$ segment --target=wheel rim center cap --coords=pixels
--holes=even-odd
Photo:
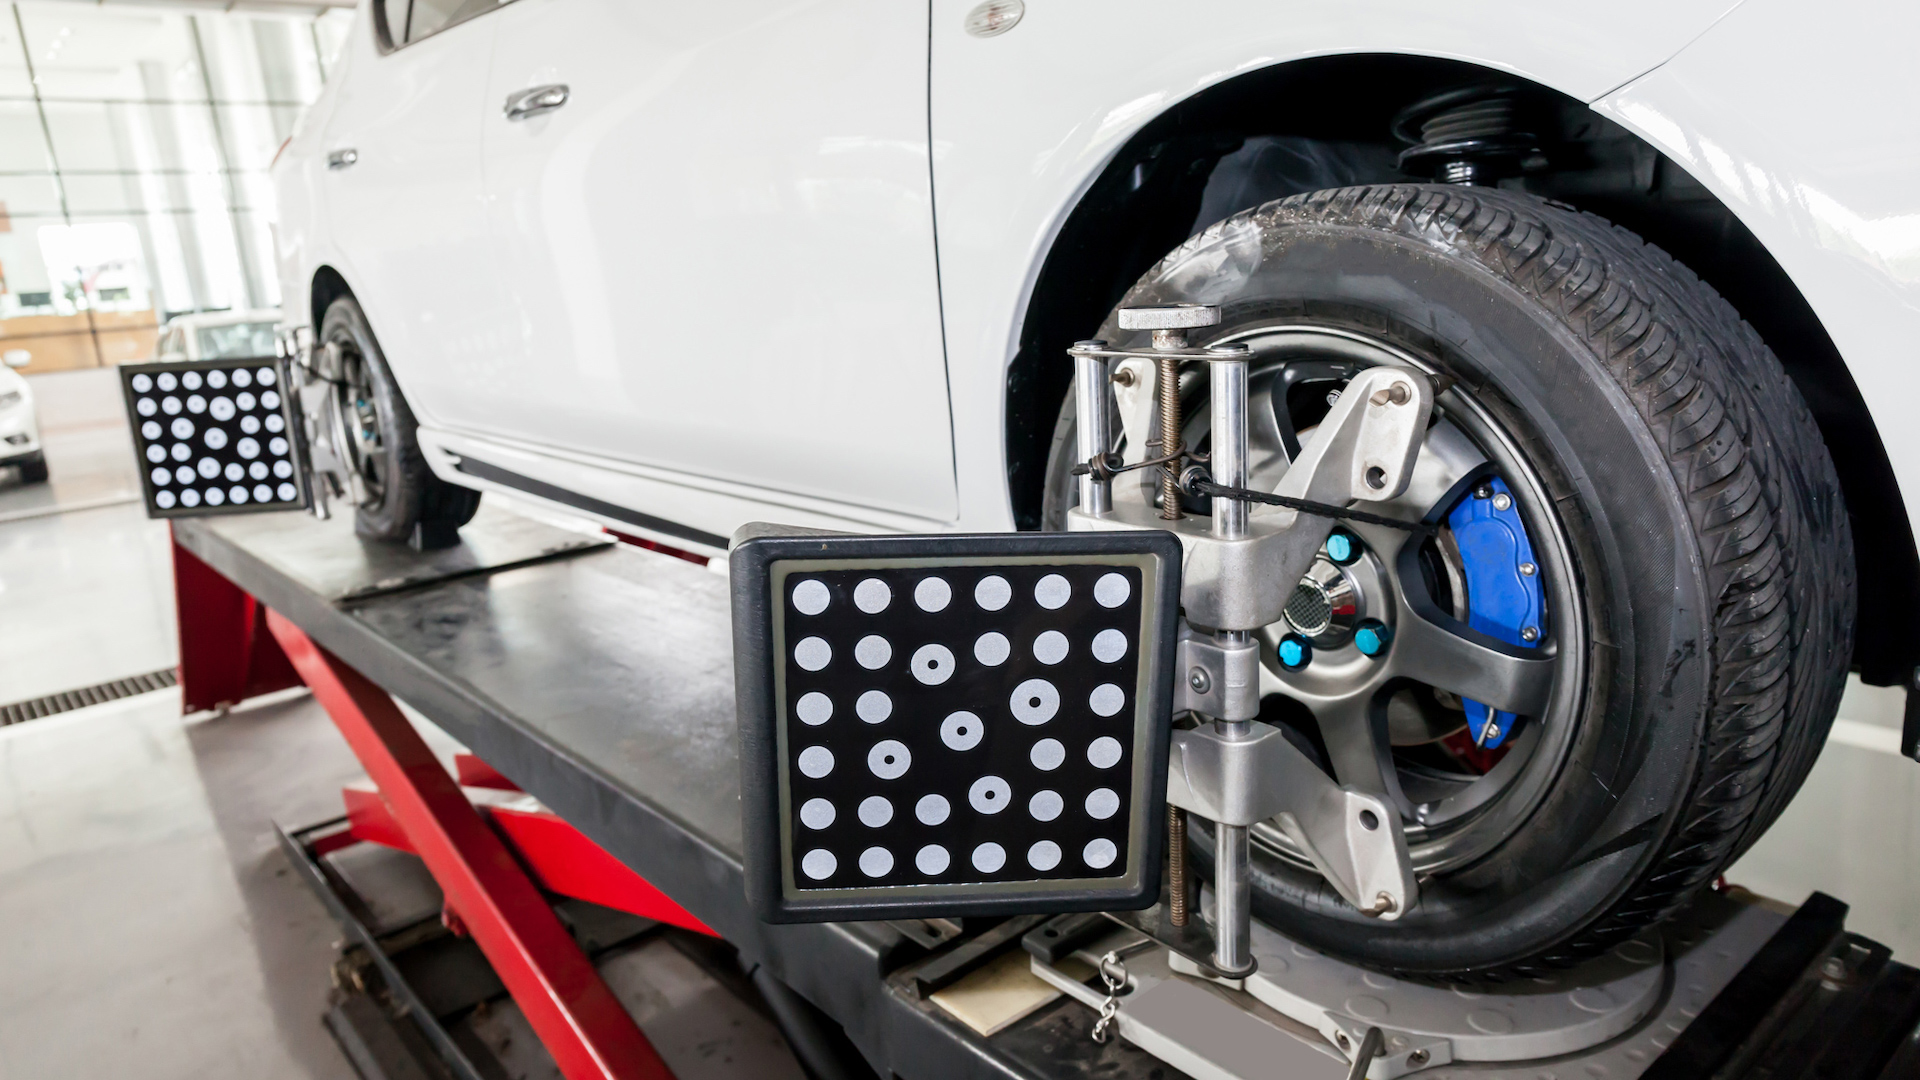
[[[1320,648],[1332,648],[1347,644],[1352,638],[1354,625],[1363,617],[1360,593],[1351,578],[1339,566],[1322,556],[1302,579],[1284,608],[1283,619],[1288,627]]]

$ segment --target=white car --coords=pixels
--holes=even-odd
[[[29,484],[46,482],[49,475],[41,443],[33,392],[26,379],[13,368],[26,366],[30,359],[24,351],[10,350],[4,356],[4,365],[0,365],[0,469],[17,468],[20,481]]]
[[[271,309],[193,313],[172,318],[164,326],[157,342],[157,359],[165,361],[257,358],[276,355],[280,311]]]
[[[286,321],[307,328],[351,433],[367,536],[459,525],[488,489],[551,501],[660,542],[718,556],[735,527],[756,519],[865,532],[1060,528],[1073,490],[1069,347],[1076,339],[1138,340],[1115,321],[1121,305],[1220,304],[1224,321],[1195,343],[1243,341],[1255,351],[1255,479],[1270,485],[1356,370],[1387,361],[1431,370],[1445,390],[1421,460],[1429,478],[1391,512],[1440,526],[1436,540],[1359,524],[1306,578],[1262,651],[1268,709],[1340,779],[1401,806],[1422,899],[1397,922],[1379,923],[1339,901],[1278,828],[1256,827],[1255,912],[1298,940],[1380,968],[1448,979],[1511,975],[1598,953],[1674,911],[1756,840],[1799,786],[1824,740],[1849,667],[1876,684],[1907,684],[1920,660],[1920,572],[1905,491],[1919,491],[1920,100],[1908,68],[1920,9],[1847,0],[1812,10],[1783,0],[1626,0],[1621,4],[1074,0],[639,5],[601,0],[362,6],[342,69],[275,167]],[[1479,702],[1510,690],[1518,656],[1554,659],[1552,683],[1497,714]],[[1189,445],[1205,448],[1204,379],[1183,381]],[[1394,631],[1391,647],[1363,656],[1353,626],[1371,618]],[[1311,663],[1290,668],[1275,650],[1286,637],[1311,643]]]

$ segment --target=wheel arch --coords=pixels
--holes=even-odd
[[[317,337],[326,311],[333,301],[342,296],[354,295],[344,276],[332,266],[323,264],[316,269],[312,277],[309,298],[311,324]]]
[[[1337,177],[1342,184],[1415,180],[1398,169],[1390,122],[1395,112],[1430,94],[1469,83],[1494,82],[1515,88],[1546,106],[1564,124],[1544,170],[1508,183],[1608,218],[1672,254],[1728,299],[1776,354],[1811,408],[1835,462],[1852,522],[1860,590],[1854,665],[1869,684],[1904,684],[1920,658],[1920,558],[1895,471],[1852,372],[1810,302],[1771,252],[1727,205],[1654,146],[1574,99],[1540,85],[1476,65],[1400,54],[1359,54],[1303,59],[1254,70],[1201,91],[1161,112],[1123,145],[1074,204],[1040,263],[1004,382],[1003,426],[1007,490],[1018,527],[1037,528],[1053,423],[1071,381],[1063,350],[1093,329],[1136,280],[1168,251],[1210,223],[1242,209],[1304,190],[1303,180]],[[1324,159],[1284,175],[1260,175],[1259,147],[1276,141],[1294,158],[1324,150]],[[1270,103],[1290,99],[1317,103],[1310,117],[1286,117]]]

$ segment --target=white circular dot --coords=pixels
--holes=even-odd
[[[996,814],[1007,808],[1011,801],[1012,795],[1010,785],[1002,778],[989,775],[976,780],[969,790],[969,802],[973,809],[982,814]]]
[[[227,385],[227,376],[222,370],[213,370],[208,373],[206,379],[206,384],[211,388],[217,390],[223,388]]]
[[[834,755],[824,746],[811,746],[802,750],[797,759],[798,766],[803,775],[813,779],[820,779],[830,774],[834,766]]]
[[[174,460],[183,462],[188,460],[192,455],[192,449],[186,443],[175,443],[170,449],[171,456]]]
[[[257,485],[253,488],[251,493],[255,502],[271,502],[273,498],[273,490],[271,486],[263,483]]]
[[[856,715],[863,721],[870,724],[882,723],[891,716],[893,705],[890,697],[882,691],[876,689],[864,692],[856,699]]]
[[[832,651],[828,643],[822,638],[816,636],[804,638],[794,647],[794,660],[802,669],[810,671],[820,671],[831,661]]]
[[[1042,577],[1036,584],[1034,592],[1035,599],[1041,606],[1050,610],[1056,610],[1065,605],[1071,596],[1071,585],[1064,576],[1057,574],[1049,574]]]
[[[832,717],[833,707],[831,699],[822,692],[812,691],[803,695],[795,704],[795,714],[803,723],[814,726],[824,723]]]
[[[1006,854],[1004,848],[997,843],[987,842],[976,847],[971,856],[971,861],[976,870],[983,873],[993,873],[999,871],[1006,863]]]
[[[159,439],[162,435],[162,429],[159,423],[150,420],[143,423],[141,427],[141,433],[143,437],[149,440]]]
[[[257,434],[261,427],[260,421],[257,417],[250,415],[240,417],[239,426],[242,432],[249,435]]]
[[[266,417],[264,421],[264,426],[267,431],[273,433],[279,433],[286,427],[285,422],[279,414],[273,414]]]
[[[978,606],[987,611],[998,611],[1005,607],[1012,598],[1012,587],[1006,579],[998,575],[989,575],[978,582],[974,591],[975,600]]]
[[[256,404],[256,398],[250,393],[243,392],[236,395],[236,403],[238,408],[243,411],[248,411],[253,409]]]
[[[162,509],[171,509],[176,503],[176,499],[174,495],[171,491],[160,491],[155,496],[155,505]]]
[[[140,415],[150,417],[156,412],[157,406],[151,397],[137,399],[136,410]]]
[[[266,463],[257,461],[250,465],[246,471],[247,475],[256,480],[264,480],[268,475],[269,470]]]
[[[203,442],[209,449],[216,450],[222,449],[227,445],[228,439],[227,433],[223,429],[217,428],[210,428],[203,434]]]
[[[275,372],[270,368],[262,368],[257,371],[256,376],[259,385],[264,386],[269,386],[274,385],[276,378]]]
[[[1112,841],[1104,838],[1098,838],[1088,843],[1083,850],[1083,858],[1087,865],[1096,869],[1103,869],[1113,864],[1118,854],[1117,848]]]
[[[210,414],[215,420],[223,422],[230,421],[235,414],[236,410],[232,401],[224,396],[219,396],[212,399],[209,406]]]
[[[1120,809],[1120,800],[1118,794],[1111,789],[1102,787],[1094,790],[1087,795],[1085,802],[1086,812],[1092,817],[1103,820],[1111,817]]]
[[[182,410],[182,402],[175,396],[166,396],[160,403],[161,411],[170,416],[178,415]]]
[[[195,425],[185,417],[181,417],[174,420],[170,426],[170,432],[174,438],[183,440],[191,438],[195,430]]]
[[[132,376],[130,383],[135,392],[146,393],[154,387],[151,377],[143,373]]]
[[[236,451],[241,457],[249,459],[259,456],[260,448],[258,442],[251,438],[244,437],[236,443]]]
[[[283,482],[278,486],[277,493],[281,501],[293,501],[297,499],[298,495],[298,490],[291,482]]]
[[[820,830],[827,828],[833,823],[837,815],[833,804],[824,798],[813,798],[806,801],[801,807],[799,816],[802,824],[811,829]]]
[[[150,462],[157,463],[164,461],[167,456],[166,449],[160,445],[155,444],[148,446],[146,453],[147,458]]]
[[[831,876],[837,868],[837,860],[832,853],[823,849],[814,849],[804,856],[801,863],[801,870],[812,880],[823,880]]]
[[[855,661],[865,668],[872,670],[882,667],[890,660],[892,652],[890,643],[884,638],[877,635],[867,635],[857,642],[854,651]]]
[[[1023,724],[1034,725],[1046,723],[1056,715],[1060,702],[1058,690],[1049,681],[1038,679],[1029,679],[1019,684],[1014,690],[1010,698],[1010,707],[1015,717]]]
[[[172,479],[172,475],[170,471],[164,467],[157,467],[151,471],[150,476],[153,483],[157,486],[164,486],[170,483]]]
[[[1125,693],[1115,684],[1107,683],[1096,687],[1089,697],[1089,706],[1098,716],[1107,717],[1115,715],[1125,705]]]
[[[239,481],[245,474],[244,468],[238,463],[230,463],[225,467],[224,474],[229,481]]]
[[[205,398],[197,394],[192,394],[186,400],[186,405],[187,411],[196,415],[205,411],[207,406]]]
[[[854,589],[854,601],[857,608],[866,614],[876,614],[886,609],[890,603],[892,595],[890,587],[883,581],[872,577],[861,581]]]
[[[180,495],[179,500],[181,505],[188,508],[197,507],[202,500],[198,491],[191,489],[186,489]]]
[[[1048,738],[1036,742],[1030,750],[1030,762],[1034,767],[1043,771],[1052,771],[1064,763],[1066,757],[1065,746],[1056,739]]]
[[[218,506],[223,504],[226,500],[226,493],[218,488],[209,488],[205,493],[205,501],[210,506]]]
[[[792,601],[796,609],[803,615],[817,615],[826,609],[831,599],[830,591],[824,583],[815,579],[808,579],[802,581],[793,588]]]
[[[284,460],[274,462],[272,468],[272,472],[275,477],[282,479],[287,479],[291,477],[293,470],[291,463]]]
[[[948,851],[940,845],[928,845],[921,848],[915,856],[915,866],[923,875],[934,876],[942,874],[949,868],[951,861]]]
[[[871,828],[878,828],[887,824],[892,820],[894,812],[891,802],[880,795],[866,797],[859,805],[857,813],[861,823]]]
[[[156,384],[161,391],[171,391],[177,388],[178,383],[176,378],[171,372],[160,374],[156,380]]]
[[[1087,759],[1094,767],[1104,769],[1112,767],[1120,761],[1123,751],[1121,743],[1115,737],[1103,736],[1094,740],[1089,746],[1087,752]]]
[[[196,470],[203,478],[211,480],[221,472],[221,466],[216,460],[210,457],[202,457],[195,465]]]
[[[1099,578],[1094,587],[1094,597],[1097,603],[1106,608],[1115,608],[1126,602],[1130,595],[1131,587],[1127,578],[1120,573],[1110,572]]]
[[[260,396],[260,403],[263,408],[270,409],[274,409],[278,407],[280,403],[279,395],[274,391],[269,390],[263,392]]]
[[[252,379],[251,373],[246,369],[242,368],[233,370],[231,377],[232,384],[237,387],[246,387],[251,385]]]
[[[202,384],[201,376],[196,372],[186,372],[181,377],[181,384],[185,389],[192,390],[196,390],[200,388]]]
[[[910,669],[917,680],[926,685],[939,685],[947,682],[957,668],[952,651],[940,644],[927,644],[916,650],[910,662]]]
[[[1110,628],[1101,631],[1094,637],[1091,649],[1095,659],[1103,663],[1115,663],[1126,655],[1128,644],[1127,636],[1118,629]]]
[[[911,763],[911,756],[907,746],[896,740],[882,740],[871,749],[868,756],[868,767],[875,776],[885,780],[897,779],[906,773]]]
[[[1051,790],[1042,790],[1029,799],[1029,813],[1036,820],[1045,822],[1054,820],[1059,817],[1064,808],[1064,800],[1058,792]]]
[[[190,466],[178,466],[174,471],[175,479],[180,483],[184,485],[193,483],[195,478],[195,472]]]
[[[958,711],[947,716],[941,723],[941,737],[944,744],[953,750],[960,751],[970,750],[979,745],[984,735],[984,724],[978,716],[969,711]]]
[[[1010,640],[999,632],[989,632],[979,637],[974,646],[974,654],[977,661],[986,666],[998,666],[1009,658],[1011,650]]]
[[[1027,852],[1027,861],[1032,868],[1039,871],[1051,871],[1059,865],[1062,855],[1059,845],[1052,840],[1042,840],[1032,845]]]
[[[929,577],[920,581],[915,587],[914,598],[916,605],[926,612],[941,612],[951,603],[952,589],[944,579],[937,577]]]
[[[269,440],[268,445],[268,449],[271,454],[275,456],[285,456],[289,448],[289,444],[285,438],[276,436]]]
[[[931,826],[944,823],[950,815],[950,805],[947,799],[937,794],[928,794],[919,799],[915,808],[916,818],[923,824]]]
[[[1033,656],[1043,664],[1056,665],[1066,658],[1069,648],[1069,643],[1066,635],[1056,630],[1048,630],[1037,636],[1032,647]]]

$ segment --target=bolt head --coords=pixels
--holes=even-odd
[[[1473,494],[1476,499],[1486,499],[1491,497],[1493,493],[1491,487],[1483,484],[1475,488]]]
[[[1520,635],[1523,641],[1530,643],[1538,641],[1541,633],[1537,627],[1530,626],[1522,629]]]
[[[1518,565],[1519,573],[1525,577],[1533,577],[1537,572],[1537,565],[1531,562],[1524,562]]]
[[[1211,684],[1210,677],[1206,671],[1199,667],[1194,667],[1189,671],[1188,681],[1191,688],[1197,693],[1204,694],[1210,691]]]
[[[1416,1067],[1424,1066],[1430,1059],[1430,1052],[1424,1048],[1413,1050],[1409,1055],[1407,1059],[1409,1065]]]
[[[1298,670],[1307,666],[1312,660],[1312,647],[1309,641],[1300,635],[1290,633],[1282,637],[1276,645],[1276,654],[1281,665],[1289,670]]]
[[[1362,548],[1361,541],[1353,533],[1341,528],[1336,528],[1330,534],[1324,546],[1327,557],[1337,565],[1350,565],[1359,559]]]
[[[1495,510],[1503,512],[1509,510],[1512,505],[1512,499],[1510,495],[1504,492],[1492,495],[1492,505]]]
[[[1353,639],[1355,646],[1363,655],[1376,658],[1385,653],[1392,638],[1392,630],[1377,619],[1364,619],[1356,626]]]

